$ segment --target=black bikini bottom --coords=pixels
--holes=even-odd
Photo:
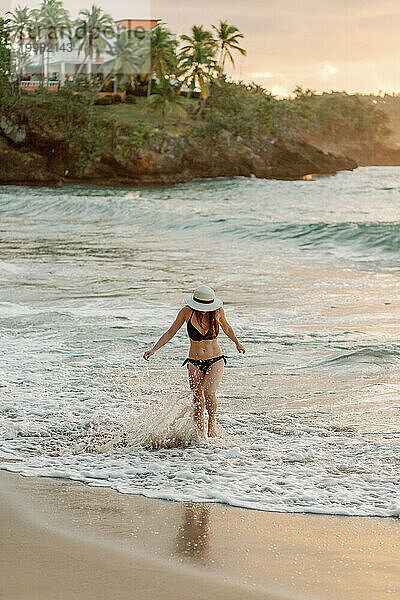
[[[210,366],[216,362],[221,359],[223,359],[225,364],[227,364],[226,358],[223,354],[219,356],[208,359],[196,359],[188,358],[183,362],[181,366],[183,366],[188,363],[192,364],[196,367],[204,374],[205,374]]]

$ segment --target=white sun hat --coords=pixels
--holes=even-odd
[[[212,311],[221,308],[223,304],[222,300],[215,297],[215,293],[213,289],[205,285],[201,285],[195,289],[194,293],[185,297],[185,301],[188,306],[196,310],[203,311]]]

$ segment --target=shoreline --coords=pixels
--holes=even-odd
[[[75,481],[45,477],[27,477],[0,469],[1,524],[7,541],[2,547],[0,566],[4,597],[8,600],[102,598],[132,598],[132,590],[138,600],[154,598],[193,598],[194,585],[197,598],[265,599],[334,600],[341,597],[351,600],[380,600],[400,594],[400,572],[397,565],[399,547],[400,520],[395,518],[330,516],[299,513],[274,513],[232,507],[220,504],[183,503],[122,494],[109,488],[95,487]]]
[[[165,187],[184,184],[195,181],[243,178],[249,179],[253,178],[274,181],[285,181],[289,182],[300,181],[312,181],[316,178],[320,178],[334,176],[347,169],[344,169],[333,172],[321,173],[312,173],[306,174],[300,177],[259,177],[253,174],[204,176],[198,175],[181,179],[173,178],[171,180],[151,179],[147,181],[132,179],[69,179],[49,180],[46,182],[39,182],[34,180],[25,182],[13,181],[8,182],[0,181],[0,188],[9,186],[22,187],[43,187],[60,188],[71,185],[82,185],[86,186],[140,188],[144,189],[152,187]],[[390,165],[376,165],[379,166],[392,166]],[[358,165],[354,170],[359,169]]]
[[[16,187],[29,187],[40,188],[44,187],[53,188],[61,188],[69,186],[76,186],[101,187],[134,189],[160,188],[184,184],[197,181],[211,181],[221,179],[234,179],[238,178],[255,179],[262,179],[270,181],[285,181],[289,182],[302,181],[314,181],[322,178],[334,176],[349,169],[342,169],[334,172],[318,173],[312,173],[306,174],[300,177],[260,177],[254,174],[228,175],[205,176],[195,175],[185,178],[171,178],[170,180],[161,178],[156,178],[145,181],[138,179],[121,178],[121,179],[106,178],[102,179],[79,178],[75,179],[62,179],[42,181],[33,180],[19,181],[11,180],[8,182],[0,181],[0,188],[9,186]],[[368,164],[366,165],[360,164],[355,167],[354,171],[361,168],[376,167],[395,167],[400,166],[400,164],[391,164]]]

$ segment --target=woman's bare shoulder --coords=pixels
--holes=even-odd
[[[186,320],[189,318],[192,311],[192,309],[187,305],[186,305],[180,310],[179,314]]]
[[[218,317],[221,324],[223,324],[227,323],[227,320],[224,308],[222,306],[219,310],[219,312]]]

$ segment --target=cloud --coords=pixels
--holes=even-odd
[[[208,27],[222,18],[237,26],[245,35],[242,45],[247,49],[247,57],[236,56],[236,71],[229,66],[229,74],[235,78],[247,80],[258,79],[262,83],[291,91],[298,85],[322,92],[329,85],[341,90],[368,92],[380,89],[400,90],[400,76],[397,67],[400,57],[400,49],[398,31],[400,20],[400,4],[395,0],[354,0],[350,3],[346,0],[267,0],[248,0],[245,4],[238,0],[203,0],[199,2],[189,2],[185,0],[151,0],[151,16],[162,18],[175,33],[187,33],[193,24],[203,24]],[[127,17],[139,17],[143,9],[147,12],[150,0],[141,3],[137,0],[99,0],[101,6],[116,18]],[[91,6],[93,0],[64,0],[65,6],[75,13],[79,8]],[[40,0],[30,0],[29,5],[37,4]],[[14,6],[20,0],[10,0]]]
[[[270,72],[266,71],[267,72],[256,72],[251,74],[252,77],[255,78],[260,79],[264,79],[276,77],[283,77],[283,75],[279,73],[278,74],[274,74]]]
[[[336,74],[338,70],[337,67],[334,66],[328,63],[326,63],[322,66],[321,70],[322,76],[325,80]]]

